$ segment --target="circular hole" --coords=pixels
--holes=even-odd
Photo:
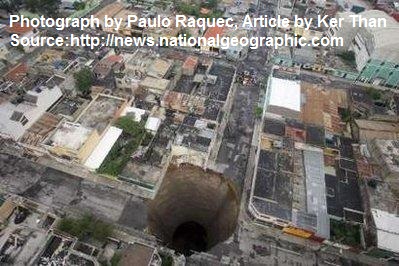
[[[204,227],[197,223],[193,221],[189,221],[182,224],[178,226],[173,235],[172,248],[178,252],[188,256],[192,254],[192,251],[199,251],[199,252],[207,250],[207,233]]]
[[[219,243],[224,241],[232,235],[236,227],[239,204],[239,197],[234,185],[230,180],[218,173],[188,164],[180,164],[179,166],[173,165],[169,166],[162,183],[155,198],[149,204],[148,219],[149,231],[160,239],[166,246],[174,248],[178,252],[188,256],[192,254],[192,251],[207,251]]]

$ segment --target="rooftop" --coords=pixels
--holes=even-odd
[[[133,243],[135,244],[130,244],[127,248],[122,251],[121,260],[120,260],[118,265],[123,266],[129,266],[133,265],[138,266],[146,266],[150,265],[151,262],[155,251],[155,248],[142,244],[138,243]]]
[[[100,134],[104,131],[111,121],[119,115],[119,111],[121,111],[123,106],[126,102],[124,99],[106,95],[102,94],[98,94],[96,98],[92,100],[85,110],[83,111],[77,119],[76,122],[87,128],[96,129]]]
[[[140,86],[145,87],[143,88],[155,89],[161,91],[162,91],[166,90],[169,85],[170,81],[166,79],[155,78],[153,77],[148,76],[143,80],[141,81]]]
[[[280,107],[288,109],[299,112],[301,111],[301,90],[299,81],[281,79],[272,77],[268,90],[268,105]]]
[[[377,235],[378,247],[382,249],[388,250],[399,254],[399,217],[395,214],[390,213],[377,209],[370,209],[377,229]]]
[[[92,129],[81,126],[83,125],[67,122],[63,122],[65,123],[61,124],[50,139],[50,145],[56,147],[62,147],[77,151],[81,148],[88,138],[92,131]]]
[[[8,33],[13,34],[17,34],[22,35],[32,31],[33,29],[33,27],[22,26],[18,23],[16,23],[16,24],[11,27],[12,26],[8,26],[6,30]]]
[[[11,155],[0,153],[0,184],[4,190],[10,193],[18,194],[28,199],[48,207],[50,211],[62,210],[67,213],[82,214],[86,214],[88,209],[93,215],[102,219],[110,223],[116,223],[122,226],[128,227],[133,229],[142,230],[146,227],[146,205],[142,199],[132,195],[119,187],[110,188],[109,184],[110,180],[105,184],[100,180],[95,182],[88,179],[84,180],[80,177],[69,174],[32,162],[27,159],[21,158]]]
[[[209,27],[206,31],[204,35],[204,36],[206,39],[211,38],[216,38],[217,36],[221,36],[224,32],[225,28],[223,27]]]
[[[98,144],[85,162],[84,165],[90,169],[95,170],[99,168],[106,157],[119,137],[122,133],[122,129],[120,129],[116,127],[111,126],[103,136]]]
[[[20,103],[14,103],[7,101],[0,104],[0,111],[2,115],[0,118],[0,132],[16,140],[20,138],[30,126],[32,126],[62,95],[60,88],[56,86],[52,89],[45,87],[36,88],[27,92]]]
[[[172,66],[172,63],[169,61],[157,58],[157,59],[153,60],[155,61],[147,67],[147,75],[157,78],[165,78],[165,77],[170,70]]]
[[[16,82],[20,82],[22,81],[24,77],[26,77],[29,67],[26,63],[23,63],[19,64],[6,73],[4,76],[6,80]]]
[[[307,212],[313,214],[317,215],[317,226],[316,228],[318,235],[328,239],[330,235],[329,218],[327,211],[326,194],[326,189],[324,177],[324,159],[322,150],[305,150],[303,151],[306,181],[307,207]]]
[[[397,140],[390,140],[377,139],[373,140],[373,142],[378,148],[380,152],[380,155],[386,164],[386,165],[389,169],[391,171],[399,173],[399,141]]]

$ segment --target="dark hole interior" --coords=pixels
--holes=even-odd
[[[192,251],[207,251],[211,249],[219,243],[224,241],[230,237],[234,232],[238,215],[239,197],[233,183],[222,175],[211,170],[205,170],[200,167],[187,164],[182,164],[178,165],[170,164],[162,183],[155,198],[149,202],[148,220],[149,226],[149,232],[154,235],[166,245],[187,256],[191,255]]]
[[[199,252],[207,250],[207,233],[204,227],[197,223],[198,222],[190,221],[182,224],[178,226],[173,235],[172,246],[176,251],[185,255],[188,256],[192,255],[192,251],[199,251]]]

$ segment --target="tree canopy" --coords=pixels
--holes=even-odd
[[[93,76],[91,70],[87,68],[84,68],[74,74],[74,76],[77,88],[83,95],[87,95],[90,93],[90,89],[93,83]]]
[[[61,0],[27,0],[25,1],[27,9],[31,11],[31,12],[38,13],[42,14],[49,17],[52,17],[58,14],[58,10],[60,5],[61,5]]]
[[[83,240],[88,238],[92,238],[99,241],[105,241],[107,237],[111,236],[113,232],[113,226],[98,219],[90,214],[87,214],[82,217],[77,219],[71,218],[65,218],[61,219],[57,226],[57,229],[70,234],[77,237],[78,239]]]

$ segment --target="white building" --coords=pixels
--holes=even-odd
[[[147,121],[146,120],[145,129],[148,131],[154,134],[157,132],[161,124],[161,119],[156,117],[149,117]]]
[[[300,114],[301,110],[301,94],[300,81],[294,80],[289,80],[272,77],[270,77],[267,91],[266,108],[267,112],[283,116],[289,118],[298,118]]]
[[[85,166],[92,170],[95,170],[99,168],[108,154],[109,153],[121,134],[122,134],[122,129],[115,127],[111,126],[103,136],[98,144],[85,162]]]
[[[351,43],[350,50],[354,51],[356,59],[357,70],[361,71],[370,59],[376,59],[383,61],[395,62],[399,63],[399,23],[393,18],[384,12],[376,10],[372,10],[361,13],[362,17],[369,20],[372,19],[379,19],[383,18],[386,19],[386,27],[360,27],[355,37]]]
[[[371,209],[371,210],[376,227],[377,231],[377,242],[378,248],[394,252],[399,254],[399,218],[397,215],[393,214],[377,209]]]
[[[56,86],[52,88],[41,87],[27,92],[22,102],[17,104],[12,103],[8,101],[0,104],[0,132],[3,136],[11,138],[15,140],[19,140],[28,128],[29,128],[63,95],[59,87]]]
[[[353,12],[345,11],[347,12],[338,12],[335,17],[339,20],[343,19],[342,20],[340,27],[333,27],[329,28],[327,34],[330,38],[333,37],[339,37],[343,38],[343,46],[337,46],[336,48],[337,50],[346,51],[348,50],[359,29],[360,28],[354,27],[352,25],[352,20],[350,16],[355,15]]]
[[[141,121],[143,116],[144,116],[146,112],[145,110],[134,107],[127,107],[122,111],[121,116],[134,116],[134,120],[135,122],[139,122]]]

